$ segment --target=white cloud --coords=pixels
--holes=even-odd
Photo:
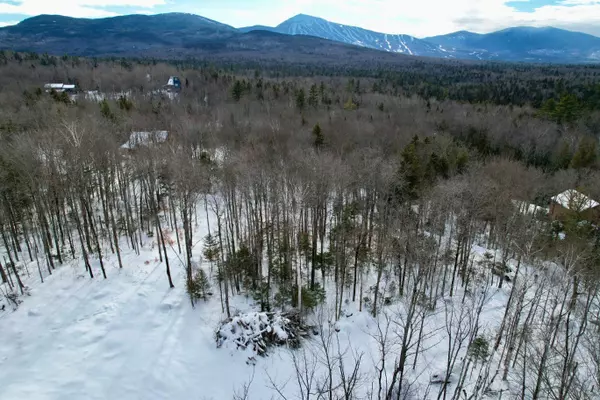
[[[569,5],[583,5],[596,4],[600,4],[600,0],[563,0],[559,2],[560,4]]]
[[[600,36],[600,0],[560,0],[554,4],[538,7],[532,12],[518,11],[512,3],[516,1],[523,3],[530,0],[343,0],[237,0],[15,0],[0,0],[0,14],[23,14],[29,16],[43,14],[58,14],[77,17],[105,17],[117,15],[112,7],[130,7],[145,13],[172,11],[191,12],[238,27],[257,24],[276,25],[296,14],[303,13],[322,17],[331,21],[358,26],[381,32],[410,34],[419,37],[441,34],[461,30],[467,30],[484,33],[513,26],[551,26],[590,33]]]
[[[105,7],[113,7],[128,6],[132,7],[151,8],[156,6],[165,4],[165,0],[60,0],[56,1],[38,0],[19,0],[9,3],[0,1],[0,14],[21,14],[29,16],[44,14],[56,14],[75,17],[105,17],[117,15],[115,12],[109,11]]]
[[[0,21],[0,27],[3,27],[15,25],[20,21]]]
[[[600,36],[600,0],[563,0],[556,5],[541,6],[532,12],[521,12],[509,4],[515,0],[349,0],[342,2],[338,0],[279,0],[267,10],[253,8],[251,3],[243,9],[231,10],[224,5],[219,9],[211,9],[209,17],[237,26],[256,24],[275,25],[297,13],[303,13],[322,17],[335,22],[358,26],[381,32],[410,34],[420,37],[446,33],[461,30],[468,30],[484,33],[513,26],[525,25],[532,26],[555,26],[561,28],[584,31]],[[519,0],[524,3],[529,0]],[[202,13],[202,8],[196,11]]]

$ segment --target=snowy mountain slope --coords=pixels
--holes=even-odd
[[[301,14],[285,21],[276,27],[272,28],[262,26],[254,27],[241,28],[242,31],[257,30],[269,30],[284,34],[295,35],[304,35],[313,36],[359,46],[390,52],[401,53],[410,55],[440,57],[444,57],[444,51],[440,49],[435,45],[408,35],[395,35],[376,32],[357,27],[334,23],[321,18]]]
[[[334,23],[321,18],[300,14],[274,27],[257,26],[240,29],[245,32],[256,30],[265,30],[292,35],[308,35],[379,50],[421,56],[462,59],[566,63],[597,62],[600,52],[600,38],[590,35],[553,28],[516,27],[486,34],[479,34],[466,31],[461,31],[449,34],[419,39],[408,35],[380,33],[356,27]]]

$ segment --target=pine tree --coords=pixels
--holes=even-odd
[[[595,163],[597,158],[597,145],[596,140],[592,138],[587,137],[582,139],[580,143],[577,151],[573,157],[571,163],[571,167],[575,169],[592,167]]]
[[[238,80],[236,80],[231,90],[233,99],[237,102],[238,100],[239,102],[241,98],[244,90],[242,82]]]
[[[210,234],[209,234],[204,238],[205,243],[203,253],[204,257],[211,263],[217,260],[219,256],[219,244],[216,237]]]
[[[309,99],[308,101],[309,105],[316,108],[318,105],[318,97],[319,99],[318,90],[316,84],[313,84],[310,89],[309,94]]]
[[[314,139],[314,144],[315,148],[320,149],[324,144],[324,137],[320,126],[318,122],[313,128],[312,132]]]
[[[573,156],[570,145],[565,141],[563,141],[556,155],[555,160],[555,165],[557,169],[567,169],[571,163]]]
[[[321,99],[321,102],[325,103],[325,84],[322,82],[321,81],[319,88],[319,95]]]
[[[577,120],[581,113],[581,107],[577,98],[575,95],[570,94],[568,95],[562,96],[559,102],[556,107],[555,113],[557,117],[557,123],[571,123]]]
[[[299,110],[303,110],[305,106],[305,97],[306,97],[304,89],[303,88],[296,91],[296,106]]]
[[[487,340],[483,337],[479,336],[479,337],[475,338],[469,347],[468,352],[469,357],[476,363],[486,361],[489,355],[489,344]]]
[[[192,302],[202,299],[206,302],[210,289],[210,283],[208,278],[204,270],[199,269],[191,281],[188,281],[187,290]]]
[[[401,169],[401,173],[404,177],[405,180],[404,189],[409,198],[413,199],[418,197],[418,194],[424,178],[425,173],[425,169],[420,158],[419,151],[422,145],[417,135],[415,136],[409,145],[405,147],[402,153]]]
[[[105,118],[109,119],[113,119],[115,117],[114,116],[110,108],[110,106],[107,100],[105,99],[100,102],[100,109],[101,113]]]
[[[118,100],[118,104],[120,109],[122,110],[129,111],[133,108],[133,103],[128,99],[124,96],[120,96]]]
[[[344,109],[346,110],[353,111],[357,109],[358,107],[358,105],[354,102],[352,97],[350,97],[346,103],[344,105]]]

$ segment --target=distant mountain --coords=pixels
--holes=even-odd
[[[335,23],[319,18],[300,14],[275,27],[253,26],[238,29],[197,15],[177,13],[154,15],[132,15],[99,19],[81,19],[52,15],[43,15],[27,19],[16,25],[0,28],[0,49],[92,56],[150,56],[159,58],[206,57],[233,57],[242,53],[249,58],[302,60],[301,56],[326,59],[339,64],[358,59],[379,62],[405,62],[396,58],[399,54],[450,59],[512,61],[550,63],[583,63],[600,62],[600,38],[586,34],[551,28],[516,27],[488,34],[478,34],[464,31],[421,39],[406,35],[392,35]]]
[[[166,48],[170,49],[210,43],[237,35],[238,31],[234,28],[206,18],[189,14],[172,13],[149,16],[145,15],[130,15],[111,18],[95,19],[83,19],[52,15],[43,15],[27,19],[16,25],[0,29],[0,47],[40,52],[74,54],[88,56],[107,54],[136,53],[146,50]]]
[[[239,28],[238,30],[241,32],[246,33],[254,31],[262,31],[277,32],[276,28],[266,26],[262,25],[254,25],[252,26]]]
[[[408,35],[395,35],[376,32],[357,27],[344,25],[331,22],[324,19],[300,14],[274,27],[256,26],[243,28],[239,30],[246,32],[253,30],[266,30],[291,35],[307,35],[359,46],[390,52],[421,56],[444,57],[444,52],[432,44]]]
[[[480,34],[464,31],[421,39],[406,35],[395,35],[375,32],[356,27],[334,23],[320,18],[300,14],[272,28],[263,26],[242,28],[246,32],[254,29],[267,30],[292,35],[309,35],[379,50],[414,55],[447,58],[485,60],[568,63],[600,62],[600,38],[586,34],[553,28],[516,27],[488,34]]]
[[[445,35],[426,38],[424,40],[442,47],[447,51],[458,54],[468,52],[480,59],[495,59],[507,61],[556,62],[600,62],[600,38],[591,35],[549,27],[540,28],[530,27],[515,27],[487,34],[477,34],[463,31]]]
[[[16,25],[0,28],[0,49],[8,49],[60,55],[66,54],[85,56],[122,56],[168,58],[205,57],[210,58],[244,60],[274,60],[298,63],[310,61],[337,64],[351,63],[362,64],[366,61],[402,63],[401,57],[372,50],[311,36],[294,36],[260,30],[253,30],[246,33],[227,25],[199,16],[189,14],[171,13],[156,15],[135,15],[98,19],[81,19],[52,15],[44,15],[27,19]]]
[[[469,43],[471,43],[475,41],[479,38],[486,35],[474,33],[467,31],[459,31],[450,34],[444,35],[425,38],[423,40],[427,41],[434,44],[443,46],[443,47],[448,49],[457,48],[461,48],[465,47]]]

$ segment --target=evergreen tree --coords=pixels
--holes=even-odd
[[[353,93],[355,88],[355,80],[352,78],[348,80],[346,87],[346,91],[349,93]]]
[[[410,198],[413,199],[418,197],[419,190],[422,184],[425,173],[425,169],[419,155],[419,151],[422,144],[416,135],[408,146],[405,147],[402,153],[401,169],[401,173],[405,180],[404,189],[405,194]]]
[[[321,81],[319,88],[319,95],[321,99],[321,102],[325,103],[325,84],[322,82]]]
[[[204,240],[205,242],[204,246],[203,253],[205,259],[212,263],[218,260],[219,256],[219,244],[216,237],[208,233]]]
[[[570,145],[564,140],[556,154],[554,164],[557,169],[568,169],[572,161],[573,156]]]
[[[231,91],[232,95],[233,98],[236,102],[240,100],[242,96],[244,90],[242,82],[238,80],[236,80],[233,86]]]
[[[206,302],[210,289],[210,283],[208,278],[204,270],[199,269],[191,281],[190,279],[187,284],[187,288],[188,294],[193,302],[202,299]]]
[[[122,110],[129,111],[133,108],[133,103],[128,99],[124,96],[120,96],[118,100],[118,104],[120,109]]]
[[[305,96],[306,98],[305,92],[303,88],[300,89],[296,91],[296,106],[299,110],[303,110],[305,106]]]
[[[324,137],[320,126],[318,122],[313,128],[312,132],[314,139],[314,144],[315,148],[320,149],[324,144]]]
[[[110,108],[110,106],[107,100],[105,99],[103,99],[100,103],[100,109],[101,113],[105,118],[110,119],[114,119],[114,116]]]
[[[318,91],[316,84],[313,84],[310,89],[309,93],[309,97],[308,101],[309,105],[316,108],[318,105],[319,98]]]
[[[487,340],[483,337],[479,336],[480,337],[475,338],[469,347],[468,352],[469,357],[477,364],[477,363],[486,361],[489,355],[489,344]]]
[[[556,106],[555,112],[556,118],[557,123],[571,123],[577,120],[581,114],[581,107],[577,98],[575,95],[570,94],[568,95],[562,96],[559,102]]]
[[[358,107],[358,105],[354,102],[352,97],[350,97],[346,103],[344,105],[344,109],[349,111],[353,111],[357,109]]]
[[[587,168],[591,167],[595,164],[597,157],[597,141],[593,138],[586,137],[580,141],[578,149],[573,158],[571,162],[571,167],[576,169],[583,168]]]

